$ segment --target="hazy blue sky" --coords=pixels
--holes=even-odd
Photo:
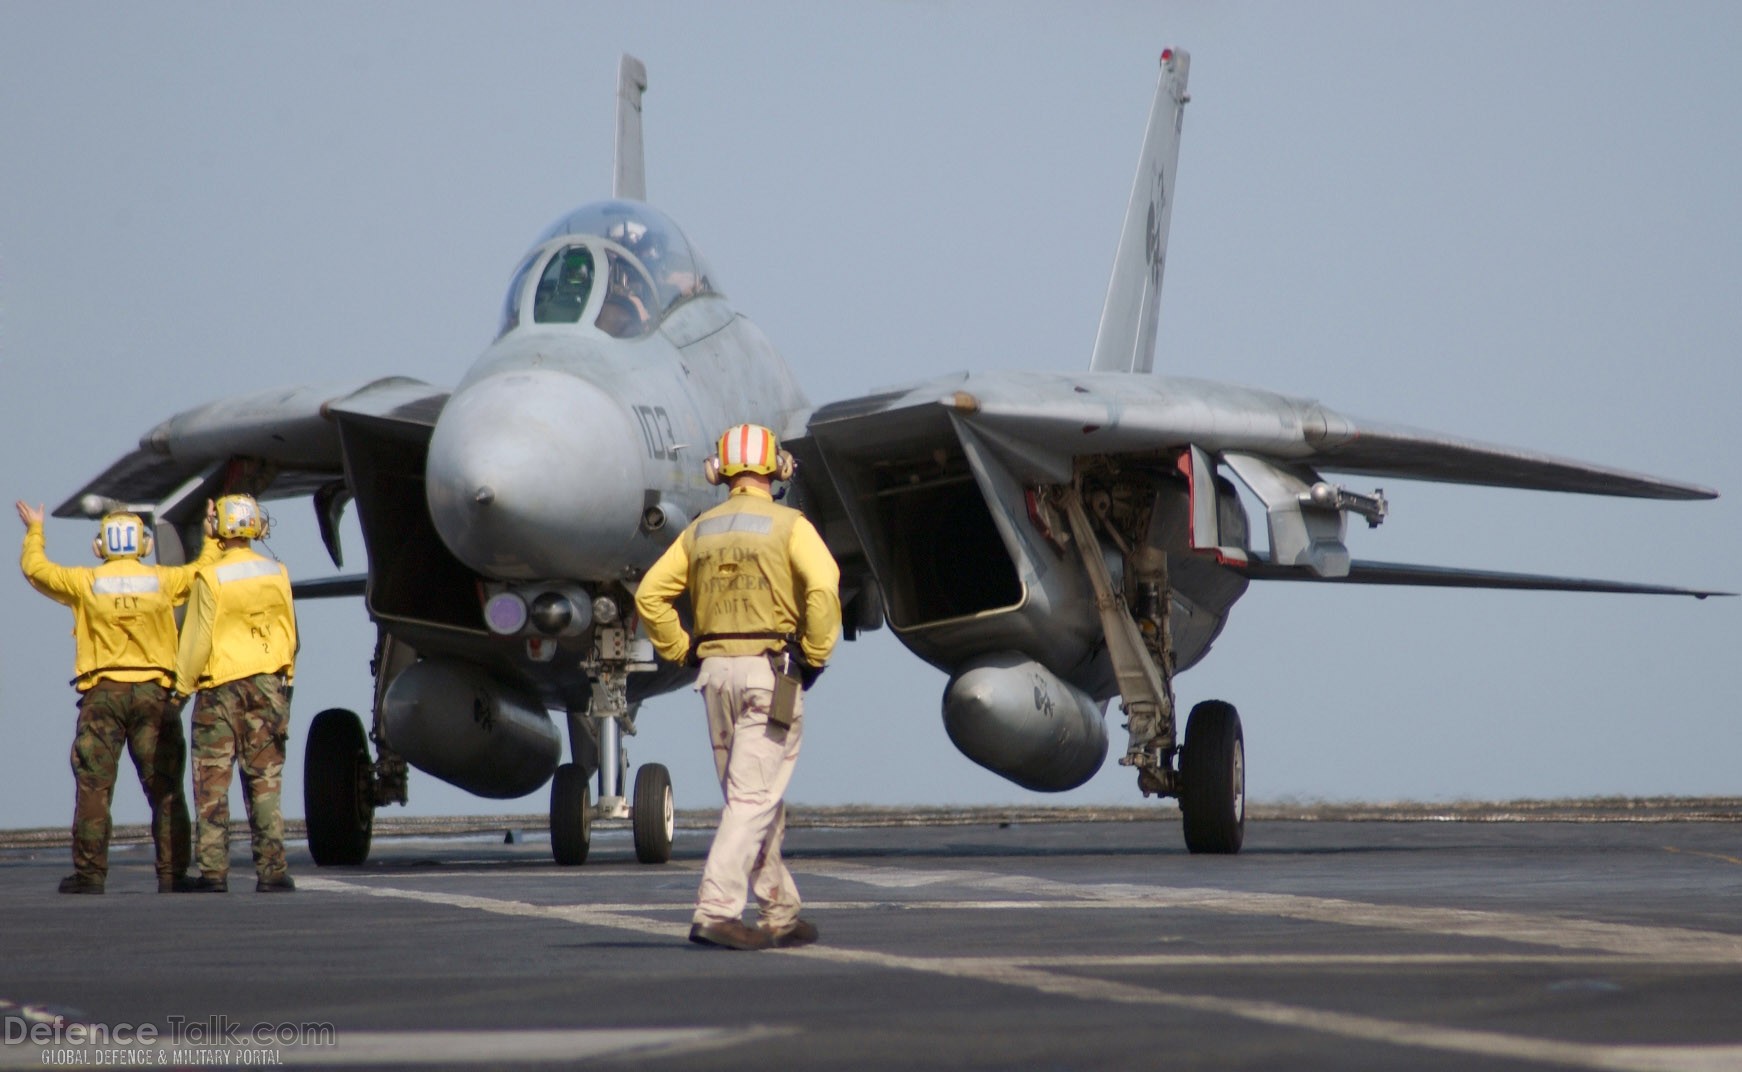
[[[47,4],[0,0],[0,496],[58,503],[174,411],[262,386],[403,374],[451,385],[490,339],[516,258],[553,218],[609,192],[617,56],[633,51],[650,69],[645,121],[649,197],[684,225],[734,302],[779,345],[816,404],[953,369],[1086,367],[1162,47],[1189,48],[1193,61],[1156,368],[1317,397],[1340,410],[1708,483],[1729,495],[1714,503],[1654,503],[1386,482],[1394,514],[1380,530],[1351,529],[1356,556],[1738,588],[1742,281],[1742,7],[1728,3],[826,4]],[[1253,798],[1369,799],[1742,792],[1742,601],[1340,587],[1254,584],[1208,659],[1178,683],[1183,703],[1220,696],[1242,710]],[[1057,798],[1026,793],[956,754],[937,713],[943,679],[883,633],[846,648],[814,694],[796,802],[1134,802],[1134,779],[1111,762],[1088,786]],[[58,825],[70,819],[71,617],[10,573],[0,591],[0,826]],[[368,706],[372,628],[357,601],[306,603],[285,806],[300,816],[302,736],[319,709]],[[698,701],[686,693],[648,704],[630,757],[672,767],[680,807],[717,804]],[[306,505],[281,503],[276,548],[300,577],[331,573]],[[543,811],[546,797],[484,802],[414,774],[413,812]],[[87,562],[90,523],[50,523],[51,556]],[[119,820],[145,816],[130,774],[116,796]]]

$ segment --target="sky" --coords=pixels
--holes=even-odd
[[[50,4],[0,1],[0,497],[56,505],[176,411],[269,386],[405,375],[451,386],[490,340],[515,262],[552,219],[610,193],[617,57],[633,52],[650,72],[644,112],[648,198],[680,222],[735,305],[769,334],[816,405],[958,369],[1086,368],[1163,47],[1189,49],[1191,69],[1155,369],[1317,398],[1336,410],[1698,482],[1725,493],[1717,502],[1665,503],[1343,478],[1356,491],[1382,483],[1392,511],[1382,528],[1350,527],[1356,557],[1741,589],[1742,466],[1733,417],[1742,392],[1742,212],[1734,192],[1742,163],[1742,8],[1726,3],[868,3],[558,3]],[[1254,583],[1205,661],[1176,683],[1182,704],[1225,698],[1242,712],[1253,801],[1370,801],[1742,792],[1742,600]],[[807,704],[807,740],[788,799],[799,804],[1129,804],[1139,800],[1131,774],[1112,760],[1082,789],[1051,796],[1021,790],[955,753],[938,713],[945,679],[883,631],[843,647]],[[72,617],[10,573],[0,593],[0,828],[63,825],[72,806]],[[373,629],[359,600],[305,602],[284,811],[301,816],[302,742],[318,710],[368,707]],[[646,704],[629,758],[671,767],[679,808],[718,804],[699,701],[686,691]],[[307,504],[281,502],[272,546],[299,578],[331,574]],[[413,772],[410,814],[543,813],[546,797],[483,801]],[[88,563],[91,522],[50,521],[50,556]],[[124,771],[114,806],[118,822],[145,819],[138,781]],[[355,569],[363,549],[353,518],[344,536]]]

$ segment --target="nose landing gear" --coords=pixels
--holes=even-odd
[[[627,701],[627,680],[629,672],[652,669],[651,650],[640,651],[630,642],[623,626],[597,628],[593,657],[587,667],[594,680],[589,710],[569,713],[571,746],[581,745],[583,736],[596,765],[599,795],[596,805],[589,800],[588,775],[577,746],[577,761],[560,766],[551,786],[551,831],[553,859],[561,866],[581,865],[588,855],[593,819],[630,819],[637,861],[650,865],[670,861],[675,830],[675,810],[669,770],[661,764],[645,764],[638,769],[631,799],[622,795],[628,772],[628,759],[621,737],[634,734],[634,709]]]

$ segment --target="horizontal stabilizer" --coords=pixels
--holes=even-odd
[[[1278,566],[1256,557],[1237,568],[1251,578],[1261,580],[1287,580],[1382,585],[1561,591],[1636,594],[1683,595],[1703,599],[1709,596],[1735,596],[1732,592],[1559,576],[1356,560],[1352,562],[1347,576],[1325,578],[1303,567]]]
[[[367,578],[367,574],[346,574],[307,580],[294,581],[292,585],[293,597],[298,600],[330,598],[359,597],[364,595]]]

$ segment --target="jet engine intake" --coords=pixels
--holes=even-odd
[[[1103,764],[1109,746],[1102,705],[1081,690],[1059,679],[1043,665],[1016,652],[1001,652],[977,658],[957,672],[946,687],[942,703],[945,728],[954,745],[969,759],[1025,788],[1053,793],[1074,788],[1089,780]]]
[[[423,660],[409,666],[393,680],[382,701],[383,726],[390,747],[417,768],[478,796],[499,799],[521,797],[547,783],[561,757],[561,735],[539,701],[471,666],[451,661]]]

